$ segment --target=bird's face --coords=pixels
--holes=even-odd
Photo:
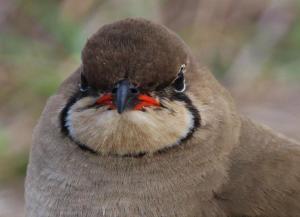
[[[189,82],[186,78],[189,71],[189,58],[183,42],[176,36],[164,27],[145,21],[130,19],[111,24],[103,27],[93,36],[89,39],[82,53],[82,59],[83,65],[81,75],[81,81],[76,91],[63,110],[61,117],[62,129],[74,142],[87,149],[100,154],[123,155],[137,155],[157,152],[181,143],[190,137],[198,126],[200,121],[200,117],[196,108],[188,96]]]
[[[121,79],[114,84],[111,89],[103,90],[91,87],[83,74],[81,76],[81,82],[78,88],[78,92],[71,98],[62,113],[62,122],[64,131],[79,145],[94,152],[103,154],[124,155],[133,155],[150,154],[179,144],[191,136],[195,129],[198,127],[200,118],[198,112],[186,94],[185,66],[183,63],[178,69],[173,80],[169,83],[155,89],[146,89],[138,84],[132,82],[127,78]]]

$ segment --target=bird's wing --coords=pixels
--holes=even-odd
[[[284,217],[295,217],[300,216],[300,144],[274,132],[266,127],[257,124],[246,118],[242,118],[242,125],[239,146],[235,149],[231,155],[231,167],[229,171],[229,181],[224,187],[219,197],[225,207],[230,215],[237,216],[261,216]]]

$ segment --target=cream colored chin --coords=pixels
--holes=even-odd
[[[100,108],[82,109],[93,101],[90,97],[79,101],[72,107],[68,114],[67,123],[71,136],[77,141],[85,145],[99,153],[106,154],[119,154],[121,155],[139,153],[143,152],[152,153],[156,151],[176,144],[184,137],[188,134],[193,125],[193,119],[192,115],[181,102],[163,102],[170,109],[156,109],[150,107],[146,108],[146,112],[138,111],[126,111],[120,115],[114,110],[109,110],[105,107]]]

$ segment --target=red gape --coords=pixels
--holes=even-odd
[[[144,108],[144,107],[153,106],[160,106],[160,104],[157,100],[150,96],[142,94],[141,93],[138,97],[138,98],[140,101],[134,108],[134,110],[140,110]]]
[[[135,104],[134,110],[141,110],[145,107],[154,106],[160,106],[160,104],[157,100],[150,96],[144,94],[140,94],[138,97],[139,102],[140,101],[136,106]],[[112,94],[110,92],[109,94],[105,94],[100,97],[96,102],[96,103],[102,105],[106,105],[110,107],[108,108],[115,109],[116,109],[116,107],[113,102]]]
[[[112,95],[110,92],[109,94],[105,94],[100,97],[96,102],[97,104],[104,105],[108,105],[110,109],[114,109],[116,108],[114,104],[113,103]]]

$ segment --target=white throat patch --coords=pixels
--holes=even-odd
[[[66,126],[69,131],[70,136],[76,141],[101,154],[117,154],[122,155],[144,153],[152,153],[162,149],[176,145],[191,132],[194,126],[194,119],[193,115],[186,107],[184,102],[174,101],[164,101],[164,105],[169,109],[160,109],[149,107],[142,111],[126,111],[120,115],[116,110],[107,110],[107,107],[83,109],[92,99],[81,99],[73,105],[67,113],[66,122]]]

